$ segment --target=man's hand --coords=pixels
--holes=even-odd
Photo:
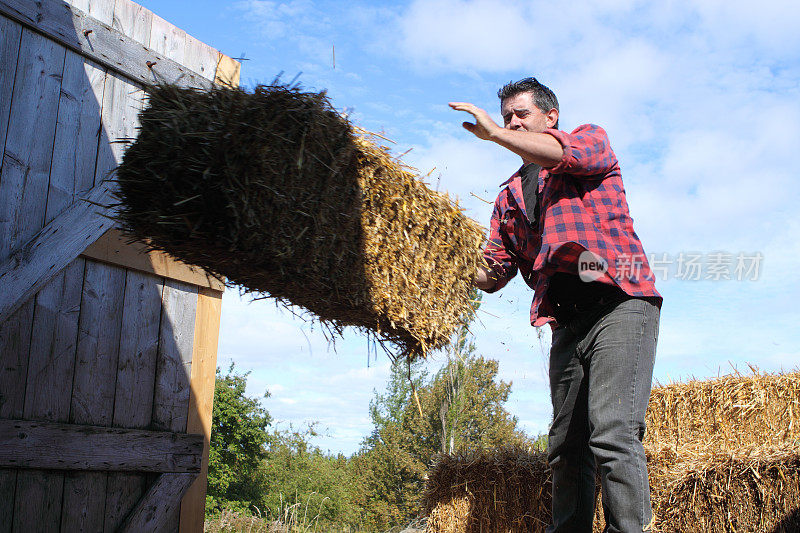
[[[477,276],[473,282],[476,287],[480,289],[485,291],[490,290],[495,287],[496,281],[496,276],[493,270],[482,266],[478,268]]]
[[[474,134],[478,137],[485,140],[490,140],[498,131],[503,129],[491,119],[486,111],[470,103],[462,102],[450,102],[449,106],[455,110],[460,111],[464,111],[472,114],[475,119],[476,123],[465,122],[461,123],[463,127]]]

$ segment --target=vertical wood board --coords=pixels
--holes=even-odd
[[[198,287],[173,280],[166,280],[163,292],[161,321],[155,387],[152,429],[184,432],[186,427],[190,393],[190,378],[198,292]]]
[[[65,52],[63,48],[39,35],[27,30],[23,30],[12,99],[5,149],[0,177],[0,260],[5,259],[11,252],[31,239],[44,225],[46,199]]]
[[[126,274],[124,269],[87,260],[84,279],[75,368],[69,421],[78,424],[108,426],[112,425],[118,357],[119,353]],[[104,513],[108,474],[93,473],[70,473],[65,476],[61,526],[63,531],[103,531]]]
[[[206,288],[200,288],[198,296],[191,380],[191,397],[186,432],[192,434],[202,434],[204,438],[204,446],[200,473],[188,490],[181,503],[180,518],[180,533],[202,533],[204,524],[208,466],[216,370],[217,354],[221,313],[222,292]]]
[[[71,51],[67,51],[64,70],[53,151],[47,206],[46,222],[50,222],[76,199],[76,195],[86,192],[93,187],[100,132],[101,106],[105,81],[105,70]]]
[[[163,283],[159,278],[129,270],[126,274],[126,284],[116,384],[113,423],[114,427],[120,427],[144,429],[150,425],[153,405]],[[145,475],[115,473],[108,476],[107,495],[105,506],[105,531],[115,531],[141,496],[145,488],[146,479]]]
[[[10,19],[0,16],[0,65],[4,65],[0,72],[0,168],[3,158],[14,83],[20,46],[22,27]]]

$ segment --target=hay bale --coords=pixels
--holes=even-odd
[[[438,455],[430,471],[422,504],[424,512],[428,517],[427,531],[439,533],[496,533],[514,531],[543,532],[550,519],[550,492],[551,488],[550,471],[543,452],[521,450],[516,447],[491,451],[479,451],[450,455]]]
[[[770,374],[753,369],[751,376],[735,373],[706,381],[693,380],[653,388],[646,417],[647,428],[646,441],[659,446],[664,445],[684,446],[698,443],[707,448],[726,450],[741,446],[792,444],[800,439],[800,376],[799,372]]]
[[[754,371],[752,376],[736,374],[704,382],[697,380],[653,388],[647,415],[648,433],[645,443],[654,516],[654,530],[663,533],[750,532],[779,533],[800,531],[800,441],[797,434],[796,415],[799,403],[800,373],[766,374]],[[506,450],[495,454],[466,454],[439,457],[430,473],[423,507],[429,515],[428,532],[433,533],[523,531],[543,532],[550,519],[551,480],[545,454]],[[600,533],[604,526],[601,506],[598,502],[593,531]],[[536,517],[527,522],[524,516]]]
[[[800,531],[800,448],[753,447],[727,451],[666,447],[655,449],[648,447],[647,452],[655,531],[662,533],[754,532],[763,533],[786,533]],[[491,533],[524,532],[543,533],[550,522],[551,477],[544,453],[506,452],[493,454],[467,454],[439,457],[430,473],[423,505],[428,518],[427,533]],[[604,530],[605,523],[598,495],[593,531],[599,533]]]
[[[121,223],[132,238],[221,277],[258,297],[273,297],[283,304],[302,306],[335,332],[352,325],[389,344],[393,354],[415,356],[444,345],[473,308],[469,294],[485,231],[445,195],[430,190],[416,174],[367,137],[358,134],[345,117],[335,111],[324,93],[310,93],[285,85],[258,86],[253,93],[231,88],[215,88],[207,92],[162,85],[149,90],[149,106],[140,114],[140,135],[127,151],[118,172]]]
[[[655,530],[661,533],[742,532],[785,533],[800,531],[800,448],[752,446],[725,451],[696,448],[669,447],[648,450],[648,462],[655,520]]]

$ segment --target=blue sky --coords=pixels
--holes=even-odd
[[[428,183],[457,197],[468,214],[487,226],[492,207],[472,195],[493,201],[499,186],[519,165],[518,157],[492,144],[479,141],[459,126],[466,117],[447,108],[448,101],[470,101],[487,109],[499,121],[496,89],[508,81],[534,75],[560,97],[562,130],[591,122],[605,127],[620,161],[634,224],[647,252],[669,261],[667,275],[656,284],[664,297],[655,375],[659,381],[713,376],[750,363],[769,371],[796,369],[800,354],[798,332],[800,291],[796,284],[800,228],[797,154],[800,142],[800,3],[789,1],[698,0],[694,2],[618,0],[559,3],[533,1],[437,0],[398,2],[143,0],[142,5],[230,56],[244,55],[242,85],[266,84],[282,71],[287,82],[297,75],[307,89],[327,89],[336,107],[347,110],[355,123],[395,140],[394,151],[425,174],[432,170]],[[374,389],[383,390],[390,366],[384,354],[370,357],[366,340],[350,332],[331,348],[318,326],[300,321],[268,301],[250,302],[231,289],[224,296],[219,363],[250,371],[250,394],[272,393],[264,403],[276,420],[297,425],[316,420],[327,434],[316,441],[322,448],[351,454],[369,431],[368,404]],[[527,322],[531,291],[518,278],[499,294],[487,295],[474,331],[479,353],[499,360],[501,378],[514,383],[508,407],[531,434],[547,431],[550,413],[547,379],[548,327],[539,335]],[[699,257],[701,280],[681,279],[676,266],[680,258]],[[757,279],[736,280],[736,260],[740,253],[748,264],[760,253]],[[727,261],[717,264],[734,279],[710,279],[717,252]]]

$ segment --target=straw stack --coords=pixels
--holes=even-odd
[[[738,372],[708,381],[693,380],[682,383],[656,387],[652,391],[647,417],[647,441],[662,445],[670,444],[678,446],[689,443],[698,443],[711,448],[724,449],[741,446],[760,445],[779,445],[800,440],[800,380],[797,373],[779,374],[763,374],[754,369],[751,375],[744,375]]]
[[[654,530],[661,533],[752,532],[779,533],[800,531],[800,442],[797,435],[796,416],[800,398],[800,373],[765,374],[754,371],[752,377],[735,374],[708,381],[693,381],[654,388],[647,415],[649,436],[645,440],[654,514]],[[501,454],[488,455],[474,454],[439,458],[431,469],[424,505],[429,514],[428,531],[439,533],[542,531],[549,521],[550,475],[544,454],[508,451]],[[599,500],[594,530],[599,533],[604,526]]]
[[[118,172],[121,223],[132,238],[226,279],[258,297],[273,297],[283,304],[302,306],[335,333],[354,325],[388,346],[391,354],[414,357],[446,344],[450,336],[473,309],[469,293],[484,237],[483,229],[446,196],[430,190],[413,171],[367,137],[358,134],[345,117],[335,111],[324,93],[311,93],[276,83],[247,91],[220,87],[204,92],[164,85],[150,90],[148,107],[140,114],[140,135],[127,151]]]
[[[496,533],[514,531],[542,531],[549,522],[551,481],[545,453],[514,448],[492,451],[478,451],[437,457],[429,473],[423,500],[424,513],[428,516],[427,531],[442,533]]]

